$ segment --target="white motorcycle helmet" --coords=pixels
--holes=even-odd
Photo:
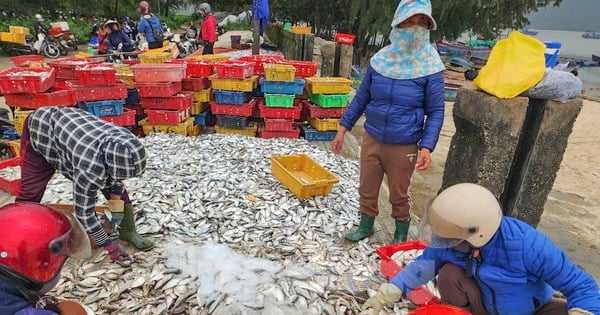
[[[471,183],[461,183],[447,188],[434,199],[427,208],[421,225],[419,239],[428,246],[441,248],[454,247],[464,241],[468,242],[472,247],[479,248],[488,243],[499,228],[503,216],[501,207],[495,196],[487,189],[479,185]]]
[[[203,11],[205,13],[211,13],[211,6],[207,3],[203,3],[199,5],[198,9],[199,11]]]
[[[36,21],[38,21],[43,22],[44,20],[42,16],[40,15],[42,14],[35,14],[35,16],[34,17]]]

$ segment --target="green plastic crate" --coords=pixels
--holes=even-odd
[[[350,94],[313,94],[309,92],[309,97],[312,103],[316,104],[324,108],[335,108],[346,107],[350,98]]]
[[[264,94],[265,99],[265,103],[267,107],[280,107],[291,108],[293,107],[295,95],[291,94]]]

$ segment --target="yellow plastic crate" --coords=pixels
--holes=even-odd
[[[339,182],[338,178],[326,169],[321,166],[306,154],[296,154],[292,155],[271,156],[271,169],[274,176],[293,193],[299,198],[306,198],[317,195],[326,195],[330,193],[334,184]]]
[[[312,27],[308,26],[292,26],[291,28],[291,32],[297,34],[307,34],[311,33],[312,29]]]
[[[24,121],[27,117],[27,116],[33,112],[33,110],[22,109],[20,108],[16,108],[14,112],[14,119],[17,120]]]
[[[244,135],[250,137],[254,137],[256,136],[257,128],[257,124],[252,122],[249,126],[243,129],[224,128],[217,125],[215,125],[215,129],[216,133],[223,134],[233,134]]]
[[[265,75],[265,79],[268,81],[290,82],[294,82],[296,69],[294,66],[285,64],[265,64],[264,67]]]
[[[305,78],[307,90],[314,94],[345,94],[349,93],[352,82],[351,80],[345,78],[335,77],[308,77],[310,78]]]
[[[14,126],[18,134],[21,135],[23,130],[24,125],[24,121],[19,120],[15,119],[11,120],[10,121]]]
[[[168,60],[172,59],[171,53],[165,52],[161,52],[157,53],[153,52],[147,52],[139,55],[140,63],[163,63]]]
[[[20,139],[15,140],[11,141],[10,140],[9,145],[10,145],[14,155],[16,157],[20,156]]]
[[[193,97],[193,101],[195,102],[199,102],[203,103],[210,102],[212,99],[212,89],[210,88],[197,92],[194,92]]]
[[[197,136],[201,134],[203,130],[203,127],[199,125],[193,125],[193,126],[190,130],[188,134],[188,136]]]
[[[25,34],[16,33],[2,32],[0,34],[0,41],[5,42],[7,42],[19,44],[25,44],[26,40],[25,39]]]
[[[322,119],[316,118],[308,118],[308,121],[311,126],[315,129],[319,131],[336,131],[339,129],[339,125],[340,119],[336,118],[326,118]]]
[[[209,103],[207,102],[194,101],[190,110],[190,115],[198,115],[203,112],[209,107]]]
[[[133,75],[133,73],[130,68],[128,64],[118,63],[114,63],[113,65],[116,71],[116,74],[119,75],[129,75],[129,74]]]
[[[230,60],[230,56],[223,55],[217,54],[208,54],[206,55],[200,55],[192,57],[191,58],[191,59],[198,60],[208,60],[216,62],[220,62]]]
[[[147,135],[153,132],[173,133],[178,134],[185,135],[189,135],[193,128],[193,124],[194,118],[190,117],[185,120],[179,124],[175,125],[157,124],[152,124],[147,121],[147,118],[141,120],[137,123],[143,128],[145,134]]]
[[[9,32],[11,33],[18,34],[29,35],[30,33],[29,28],[20,26],[9,26]]]
[[[218,78],[216,75],[211,75],[209,78],[211,82],[211,87],[214,89],[231,91],[250,92],[254,91],[254,89],[258,87],[258,76],[255,75],[242,79]]]
[[[121,81],[126,84],[128,89],[132,89],[135,88],[134,82],[135,84],[135,82],[133,73],[129,74],[117,74],[116,77],[117,80]]]

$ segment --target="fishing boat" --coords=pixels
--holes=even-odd
[[[455,101],[458,93],[458,91],[462,86],[461,84],[455,83],[445,82],[444,85],[444,97],[445,101]]]
[[[600,33],[593,31],[589,30],[580,36],[584,37],[582,38],[593,39],[600,39]]]
[[[447,54],[451,55],[460,56],[467,59],[472,57],[487,60],[492,49],[488,47],[472,47],[464,45],[453,44],[449,42],[441,40],[435,42],[437,49],[440,54]]]
[[[538,34],[540,32],[538,31],[533,30],[525,28],[523,29],[521,29],[520,32],[527,35],[534,36]]]
[[[600,61],[600,55],[598,55],[592,54],[592,60],[595,61]]]

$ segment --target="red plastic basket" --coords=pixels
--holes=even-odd
[[[48,29],[48,33],[51,35],[55,36],[59,36],[63,32],[61,27],[51,27]]]
[[[1,177],[0,178],[0,189],[11,194],[12,195],[16,196],[19,194],[21,183],[20,179],[11,180]],[[6,160],[0,161],[0,169],[19,166],[21,162],[20,156]]]
[[[133,85],[137,88],[140,97],[167,97],[172,96],[182,91],[182,82],[152,82],[150,83],[136,83]]]
[[[183,122],[186,118],[190,117],[190,106],[182,109],[176,110],[145,109],[145,112],[148,116],[148,122],[154,124],[162,124],[175,125]]]
[[[52,88],[49,92],[43,93],[33,93],[11,94],[5,94],[5,100],[8,105],[28,109],[36,109],[45,106],[75,106],[77,102],[72,90],[56,89]]]
[[[105,121],[110,122],[118,126],[132,126],[136,125],[136,121],[135,117],[136,115],[136,111],[124,107],[123,110],[123,114],[119,115],[100,116],[100,120],[101,119]]]
[[[76,79],[78,78],[75,72],[75,68],[78,67],[90,64],[98,64],[104,62],[104,58],[81,58],[74,57],[70,58],[63,58],[50,61],[47,63],[51,67],[56,68],[56,78],[61,79]]]
[[[252,99],[249,102],[241,105],[222,104],[214,102],[215,101],[210,102],[211,108],[211,113],[214,115],[228,115],[235,116],[250,117],[253,113],[256,106],[256,100]]]
[[[148,109],[163,109],[178,110],[188,108],[192,105],[193,101],[193,93],[187,92],[183,92],[173,96],[167,97],[141,97],[140,102],[143,108]]]
[[[243,79],[253,75],[254,73],[254,63],[240,60],[228,60],[216,64],[216,73],[219,78],[226,78]]]
[[[381,270],[387,279],[391,279],[399,272],[403,269],[391,258],[393,254],[399,251],[404,251],[416,249],[425,249],[425,245],[418,241],[410,241],[376,248],[376,252],[381,259]],[[407,294],[411,301],[418,306],[433,305],[440,304],[440,299],[434,295],[425,287],[421,286]]]
[[[145,111],[143,107],[139,104],[135,105],[124,105],[124,110],[127,109],[135,112],[135,116],[143,116],[145,115]]]
[[[267,107],[263,101],[259,106],[260,116],[263,118],[280,118],[295,119],[299,119],[302,111],[302,107],[301,101],[295,100],[292,108],[272,107]]]
[[[266,118],[265,120],[264,118],[264,129],[268,131],[291,131],[294,127],[294,121],[295,120],[291,119]]]
[[[151,82],[177,82],[182,80],[185,76],[186,64],[160,63],[162,64],[143,63],[131,65],[130,68],[134,75],[135,82],[140,82],[144,83]]]
[[[347,108],[348,107],[336,108],[324,108],[317,105],[309,101],[304,101],[304,107],[306,112],[310,118],[341,118],[344,114]]]
[[[166,63],[186,64],[186,77],[207,77],[211,75],[215,72],[215,62],[208,60],[179,59],[174,59]]]
[[[299,138],[300,132],[300,128],[296,127],[298,126],[292,126],[294,127],[290,130],[277,130],[279,131],[271,130],[267,130],[264,125],[260,125],[258,131],[259,137],[264,139],[277,138],[283,137],[284,138],[290,138],[294,139]]]
[[[287,60],[283,62],[282,63],[291,65],[295,67],[296,71],[295,76],[298,77],[312,77],[316,75],[319,64],[318,62],[308,61]]]
[[[454,306],[448,305],[431,305],[427,306],[421,307],[411,312],[407,315],[471,315],[471,313],[463,309]]]
[[[86,65],[79,67],[75,67],[75,73],[77,77],[82,84],[93,86],[108,85],[114,85],[117,83],[116,76],[116,71],[112,64],[94,64],[90,65]]]
[[[190,77],[188,78],[184,78],[182,81],[182,89],[186,91],[201,91],[205,89],[210,88],[211,84],[209,79],[204,77]]]
[[[45,57],[41,55],[21,55],[23,56],[18,56],[12,57],[10,58],[14,65],[14,66],[19,67],[28,67],[32,64],[42,63],[44,61]]]
[[[355,39],[355,35],[342,33],[337,33],[336,36],[335,40],[337,43],[344,44],[352,45],[353,44]]]
[[[238,60],[241,60],[254,63],[254,75],[264,75],[264,64],[269,63],[281,63],[284,61],[284,57],[280,55],[251,55],[249,56],[243,56],[238,58]]]
[[[80,84],[78,81],[65,81],[65,86],[69,89],[73,91],[75,98],[77,102],[90,101],[112,100],[117,99],[126,99],[128,96],[127,85],[122,83],[118,83],[112,86],[89,86]]]
[[[55,71],[51,68],[37,68],[17,67],[13,67],[0,72],[0,91],[2,94],[15,93],[34,93],[45,92],[55,85],[56,81]]]

